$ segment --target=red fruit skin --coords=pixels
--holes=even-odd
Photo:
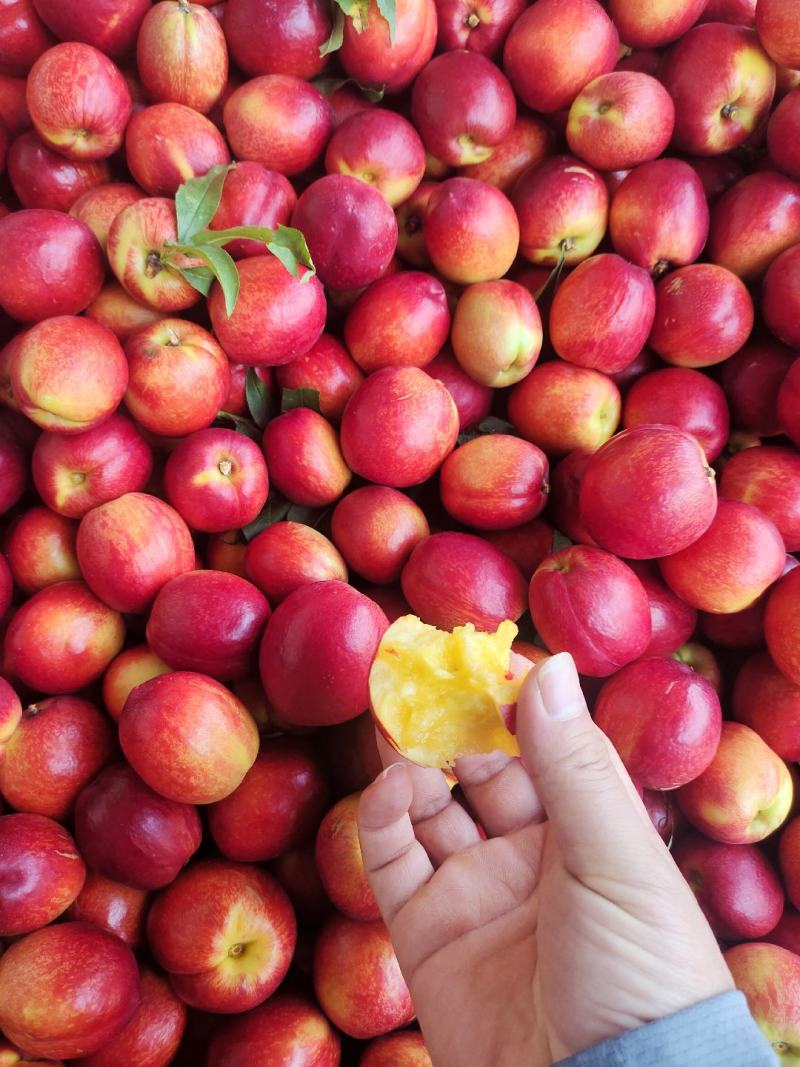
[[[788,552],[800,551],[800,457],[791,449],[767,446],[742,450],[736,454],[724,465],[720,487],[721,496],[753,505],[774,522],[782,537]]]
[[[479,437],[460,446],[443,463],[440,476],[440,492],[443,505],[449,514],[459,522],[476,529],[510,529],[534,519],[544,508],[547,501],[549,466],[546,455],[534,444],[509,435],[494,434]]]
[[[767,652],[759,652],[748,659],[737,675],[733,690],[732,707],[734,718],[754,730],[782,758],[790,762],[796,762],[800,756],[800,687],[781,673]]]
[[[426,169],[425,148],[418,132],[410,122],[397,113],[376,107],[358,108],[348,116],[334,115],[335,130],[328,144],[325,155],[325,172],[349,174],[377,188],[393,208],[405,201],[419,186]]]
[[[792,441],[792,442],[800,447],[800,360],[796,360],[785,376],[779,387],[777,402],[777,413],[781,428]]]
[[[357,489],[345,497],[336,505],[331,520],[331,536],[349,566],[366,580],[379,585],[389,585],[399,581],[403,568],[416,545],[431,533],[428,522],[421,508],[402,492],[384,486],[368,485]]]
[[[798,857],[800,853],[800,819],[794,818],[786,826],[781,835],[779,845],[779,862],[781,873],[789,902],[796,908],[800,897],[800,876],[798,872]]]
[[[623,426],[627,428],[658,423],[673,425],[695,437],[702,447],[709,464],[717,459],[728,439],[730,427],[730,418],[725,394],[722,388],[708,376],[693,369],[679,367],[657,370],[644,374],[633,383],[626,394],[623,407]]]
[[[739,349],[747,340],[753,327],[754,311],[752,300],[743,282],[735,275],[723,268],[712,264],[693,264],[675,271],[661,281],[656,288],[656,312],[648,343],[662,359],[677,366],[704,367],[722,362]]]
[[[525,583],[519,570],[507,555],[482,538],[469,534],[447,532],[434,534],[417,545],[403,570],[401,577],[402,590],[412,609],[426,623],[449,630],[472,622],[480,630],[494,631],[504,619],[516,621],[525,610]]]
[[[130,492],[139,492],[149,482],[153,465],[152,452],[132,421],[117,412],[100,425],[79,434],[71,435],[46,431],[39,437],[33,452],[31,464],[34,483],[39,494],[46,505],[59,514],[71,518],[81,518],[92,508]]]
[[[777,925],[766,935],[761,938],[762,941],[779,946],[791,952],[795,955],[800,955],[800,913],[788,904],[784,908],[782,916]]]
[[[33,125],[45,143],[69,159],[92,161],[108,158],[120,148],[132,108],[131,94],[119,68],[101,51],[85,43],[70,41],[51,48],[37,60],[28,75],[26,98]]]
[[[106,603],[126,613],[145,613],[158,592],[169,579],[194,568],[195,552],[188,528],[176,511],[157,498],[143,493],[128,493],[95,508],[82,519],[78,534],[77,549],[80,566],[88,585]]]
[[[411,105],[413,120],[429,153],[447,165],[456,166],[478,162],[484,158],[512,132],[516,115],[516,103],[510,82],[490,60],[476,52],[458,50],[440,55],[427,64],[414,83]],[[451,91],[453,85],[460,85],[457,102]]]
[[[157,103],[137,112],[128,124],[125,136],[125,154],[127,166],[136,182],[152,197],[172,197],[183,182],[190,178],[202,176],[213,166],[228,164],[231,158],[227,145],[222,135],[208,118],[181,103]],[[158,145],[158,151],[153,150],[154,144]]]
[[[309,170],[321,156],[333,130],[333,112],[328,100],[315,86],[301,78],[288,75],[271,74],[257,77],[236,88],[224,104],[223,115],[225,131],[233,153],[239,159],[257,161],[265,167],[289,177]]]
[[[7,513],[18,501],[28,485],[27,466],[27,460],[23,450],[13,439],[2,437],[0,441],[0,514]]]
[[[372,921],[380,918],[380,911],[367,879],[358,836],[357,811],[360,794],[355,793],[338,801],[322,819],[316,836],[315,851],[317,866],[321,880],[327,894],[338,911],[350,918],[360,921]]]
[[[207,804],[223,799],[239,785],[256,758],[259,746],[258,728],[248,710],[231,692],[209,676],[188,672],[171,672],[153,678],[131,690],[119,723],[120,743],[126,758],[136,772],[154,790],[168,799],[187,804]]]
[[[309,388],[319,393],[321,414],[332,423],[339,423],[347,402],[364,379],[364,375],[342,344],[332,335],[323,333],[318,340],[307,352],[276,370],[277,384],[283,389]]]
[[[594,677],[606,677],[644,654],[651,637],[650,611],[647,593],[630,567],[609,553],[588,545],[576,545],[554,553],[542,563],[534,574],[529,587],[529,604],[535,627],[551,652],[570,651],[580,673]]]
[[[794,179],[800,178],[800,152],[796,146],[800,135],[800,91],[794,89],[786,95],[777,107],[770,118],[767,131],[767,142],[770,155],[777,168]]]
[[[6,534],[5,547],[8,562],[16,584],[24,593],[30,594],[60,581],[81,579],[81,575],[75,552],[77,524],[42,507],[35,507],[19,516],[9,527]]]
[[[270,603],[276,606],[298,587],[320,581],[335,580],[347,582],[348,574],[345,560],[332,542],[313,527],[300,523],[288,521],[274,523],[258,534],[248,543],[245,555],[245,574],[267,597]]]
[[[454,283],[466,285],[499,279],[506,274],[513,263],[520,246],[520,224],[512,203],[498,188],[473,178],[455,177],[441,183],[434,189],[428,202],[423,222],[424,238],[428,253],[435,268],[444,278]]]
[[[144,966],[140,975],[140,1004],[135,1014],[121,1032],[98,1051],[77,1061],[75,1067],[118,1067],[120,1063],[136,1064],[142,1067],[166,1067],[173,1062],[185,1031],[187,1011],[185,1005],[173,991],[167,979]]]
[[[225,87],[228,77],[228,53],[223,31],[214,16],[197,5],[186,10],[171,0],[166,0],[148,11],[141,25],[137,41],[136,63],[138,74],[148,98],[154,102],[177,102],[206,115],[215,106]]]
[[[67,919],[90,923],[100,927],[115,935],[134,950],[141,945],[144,934],[144,920],[150,896],[148,892],[115,882],[95,872],[89,871],[81,891],[66,912]]]
[[[339,58],[346,73],[361,86],[384,88],[386,92],[397,93],[408,86],[431,58],[436,44],[437,18],[434,0],[397,0],[394,35],[390,35],[390,26],[379,11],[376,0],[370,0],[366,13],[366,28],[356,28],[350,19],[345,20],[343,43],[339,53]]]
[[[24,208],[68,212],[83,195],[107,183],[112,179],[108,161],[77,161],[67,159],[54,149],[45,144],[34,130],[19,135],[9,147],[7,161],[8,176],[15,194]]]
[[[351,480],[352,474],[343,456],[336,430],[318,413],[309,408],[295,408],[268,423],[263,438],[263,448],[273,485],[291,501],[301,506],[316,508],[325,507],[338,500]]]
[[[586,544],[599,547],[586,528],[581,518],[579,506],[580,492],[587,464],[593,454],[592,450],[579,448],[572,451],[553,468],[551,474],[551,486],[547,514],[557,529],[565,534],[574,542]]]
[[[525,8],[525,0],[493,0],[477,9],[467,0],[436,0],[438,28],[438,49],[442,52],[464,49],[494,58],[500,50],[513,24]]]
[[[352,471],[370,481],[398,489],[421,483],[432,475],[455,446],[459,423],[457,409],[446,387],[418,368],[406,367],[385,367],[371,375],[359,387],[348,402],[342,419],[341,446],[346,462]]]
[[[674,427],[650,425],[624,430],[599,449],[588,462],[580,491],[580,513],[588,531],[604,548],[626,558],[645,559],[670,555],[691,544],[710,526],[717,508],[716,488],[702,448],[692,436]]]
[[[639,0],[611,0],[610,13],[623,41],[634,48],[656,48],[680,37],[700,18],[705,5],[703,0],[684,0],[668,5],[652,6]]]
[[[386,928],[381,921],[360,922],[334,914],[323,927],[316,942],[313,961],[313,978],[316,997],[326,1014],[337,1027],[350,1036],[360,1039],[372,1038],[403,1026],[413,1018],[414,1010],[409,993],[396,960]]]
[[[73,1058],[96,1051],[118,1033],[132,1017],[139,1003],[139,973],[133,953],[124,943],[106,931],[87,924],[70,922],[47,927],[32,934],[8,948],[0,961],[0,1024],[9,1041],[24,1045],[29,1055],[46,1058]]]
[[[110,329],[123,345],[138,330],[157,322],[162,316],[158,310],[139,304],[115,281],[109,281],[86,310],[87,317]]]
[[[169,972],[172,988],[189,1006],[216,1013],[242,1012],[256,1006],[272,994],[287,973],[296,944],[296,923],[292,908],[282,888],[272,877],[257,867],[216,860],[205,860],[190,867],[156,897],[147,919],[148,940],[158,963]],[[240,973],[225,963],[229,948],[244,941],[257,958],[243,962]]]
[[[696,832],[679,841],[673,853],[676,863],[694,892],[715,936],[723,940],[760,939],[772,931],[780,919],[784,905],[783,889],[774,868],[761,850],[756,845],[731,845],[709,840]]]
[[[320,49],[330,35],[331,21],[328,7],[323,0],[227,0],[223,16],[223,30],[233,58],[238,66],[248,75],[281,74],[311,79],[321,72],[328,58],[320,55]]]
[[[127,386],[128,368],[122,348],[112,332],[89,319],[70,316],[59,316],[36,324],[23,334],[10,368],[12,390],[22,412],[43,429],[54,429],[63,433],[79,433],[100,424],[111,416],[118,406]]]
[[[318,340],[325,326],[326,307],[324,291],[316,276],[302,282],[306,269],[301,267],[299,277],[293,277],[273,255],[247,257],[239,266],[240,290],[236,307],[229,318],[226,313],[224,296],[218,283],[214,284],[208,299],[208,308],[215,334],[229,358],[238,362],[256,366],[273,366],[288,363],[309,350]]]
[[[619,53],[619,34],[601,5],[593,0],[572,0],[566,5],[553,0],[545,0],[544,4],[526,9],[513,25],[506,41],[503,54],[503,67],[521,101],[535,111],[552,112],[568,107],[580,90],[596,77],[613,69]]]
[[[554,530],[550,523],[540,517],[512,529],[500,531],[486,531],[482,535],[488,542],[498,548],[512,559],[522,573],[525,580],[529,581],[537,567],[553,550]]]
[[[216,1030],[209,1046],[206,1067],[244,1067],[248,1062],[277,1063],[283,1061],[297,1067],[338,1067],[340,1060],[340,1039],[326,1018],[310,1000],[292,994],[280,993],[255,1009],[227,1020]]]
[[[0,70],[3,74],[24,76],[42,53],[54,44],[53,39],[40,19],[31,0],[9,0],[4,4],[0,21]]]
[[[105,768],[77,799],[75,809],[75,831],[81,852],[91,868],[108,878],[139,889],[156,890],[172,882],[201,844],[202,830],[198,812],[192,805],[175,803],[160,796],[152,790],[126,764],[120,763]]]
[[[220,533],[245,526],[256,518],[265,504],[268,495],[269,479],[263,454],[255,442],[241,434],[221,428],[211,428],[197,431],[186,438],[171,452],[164,469],[164,487],[168,500],[191,528],[209,533]]]
[[[20,607],[12,617],[5,634],[4,668],[32,689],[45,694],[63,694],[75,692],[97,680],[124,644],[125,626],[120,615],[98,599],[83,582],[69,581],[46,587],[35,594]]]
[[[3,619],[11,604],[14,593],[12,575],[6,559],[4,555],[0,552],[0,619]],[[2,708],[5,697],[4,691],[8,683],[5,683],[0,689],[0,708]]]
[[[459,431],[465,431],[478,423],[489,414],[493,395],[493,389],[474,381],[461,367],[450,350],[445,347],[434,360],[425,367],[426,373],[443,384],[450,394],[456,406],[459,420]]]
[[[776,256],[800,240],[800,187],[792,180],[771,170],[764,170],[742,177],[723,194],[713,207],[708,248],[709,260],[733,272],[745,281],[756,280],[762,276]]]
[[[404,366],[425,367],[437,355],[448,338],[451,320],[445,289],[441,282],[430,274],[413,271],[401,271],[377,280],[365,290],[348,313],[344,328],[345,343],[355,362],[367,375],[386,366]]]
[[[125,400],[129,412],[146,431],[166,436],[183,436],[209,426],[216,416],[230,390],[230,366],[225,353],[212,335],[201,326],[175,318],[163,318],[137,331],[128,339],[125,348],[129,370],[129,377]]]
[[[670,790],[690,782],[708,767],[718,748],[721,734],[722,714],[719,698],[713,686],[687,665],[673,658],[644,658],[623,668],[601,688],[594,707],[595,720],[614,746],[627,770],[638,783],[649,789]]]
[[[729,156],[718,156],[710,157],[694,156],[688,160],[698,175],[703,185],[706,196],[710,204],[714,204],[724,192],[741,179],[744,175],[743,169],[737,161]]]
[[[653,825],[666,844],[670,847],[681,827],[682,817],[675,802],[672,794],[651,790],[643,789],[642,794],[642,800]]]
[[[775,89],[775,69],[752,29],[715,22],[693,28],[667,52],[659,70],[659,78],[674,100],[676,117],[672,143],[675,148],[698,155],[718,155],[735,150],[746,141],[768,116]],[[736,105],[730,114],[723,109],[732,98]]]
[[[332,906],[324,890],[317,869],[313,845],[285,853],[272,863],[271,870],[286,892],[301,924],[305,922],[317,925],[331,910]]]
[[[97,296],[102,285],[104,270],[101,250],[89,228],[79,221],[57,211],[27,210],[12,213],[0,221],[0,242],[3,246],[5,269],[0,277],[0,304],[11,317],[23,323],[31,323],[55,316],[81,312]]]
[[[327,778],[320,760],[306,741],[297,738],[277,737],[266,742],[257,759],[241,783],[231,795],[208,808],[208,826],[215,843],[226,859],[243,862],[262,862],[274,859],[305,844],[312,838],[330,802]]]
[[[799,568],[795,568],[789,573],[784,575],[769,596],[764,622],[764,633],[768,649],[779,670],[795,684],[800,685],[800,615],[796,609],[800,596],[800,573],[795,573]]]
[[[561,357],[575,364],[614,374],[625,369],[639,354],[651,330],[656,307],[656,296],[652,280],[642,268],[628,263],[619,256],[606,253],[586,259],[565,279],[555,294],[549,315],[550,337],[554,348]]]
[[[26,79],[22,77],[13,77],[0,72],[0,119],[8,132],[9,136],[16,136],[30,128],[31,124],[25,99]]]
[[[254,663],[257,646],[270,614],[270,607],[262,593],[251,583],[236,575],[220,571],[194,570],[171,579],[162,587],[153,604],[146,629],[147,640],[154,652],[176,671],[201,671],[219,680],[241,680],[249,674]]]
[[[785,250],[773,260],[768,269],[763,283],[761,309],[765,323],[774,335],[782,342],[794,348],[800,347],[800,242]]]
[[[677,159],[662,158],[642,164],[633,169],[614,194],[609,214],[609,230],[614,249],[618,254],[658,276],[671,266],[677,267],[692,263],[698,258],[707,240],[709,228],[709,209],[702,183],[696,172],[689,164]]]
[[[732,425],[735,429],[763,436],[774,436],[782,431],[778,414],[779,390],[795,358],[791,350],[771,339],[752,339],[742,349],[727,360],[721,367],[720,382],[725,391],[730,409]]]
[[[4,757],[0,764],[0,793],[16,811],[34,813],[64,822],[70,815],[77,795],[114,756],[115,740],[110,722],[94,705],[78,697],[62,696],[43,700],[24,709],[20,724],[5,746]]]
[[[68,831],[53,820],[36,814],[0,815],[0,931],[3,937],[17,937],[47,925],[59,917],[76,898],[84,883],[86,868]]]
[[[134,45],[139,27],[150,5],[149,0],[86,0],[78,6],[65,5],[59,0],[35,0],[34,5],[40,17],[56,36],[63,40],[77,40],[90,44],[112,57],[125,55]]]
[[[126,207],[144,198],[144,193],[133,184],[126,182],[108,182],[82,194],[70,207],[70,214],[84,222],[92,231],[105,252],[108,234],[111,224],[118,213]]]
[[[723,614],[748,608],[782,573],[786,558],[785,545],[775,524],[755,507],[741,502],[721,499],[712,523],[697,540],[683,549],[660,560],[662,576],[677,595],[700,610]]]
[[[274,229],[281,225],[288,225],[298,197],[288,178],[253,161],[243,161],[235,164],[226,177],[219,205],[208,229],[220,230],[240,226],[260,226]],[[249,256],[261,256],[265,253],[263,243],[246,239],[239,239],[226,244],[225,249],[236,259]]]
[[[381,637],[388,627],[388,620],[378,605],[343,582],[331,581],[301,587],[289,595],[275,611],[266,628],[260,652],[260,672],[268,700],[288,723],[300,726],[330,725],[353,718],[369,707],[368,674]]]
[[[697,611],[674,594],[662,580],[656,564],[651,561],[629,561],[629,565],[641,582],[648,597],[651,622],[651,639],[644,653],[644,657],[663,656],[670,656],[688,641],[696,628],[697,620]]]
[[[338,291],[348,291],[368,285],[382,275],[387,268],[397,245],[398,229],[394,212],[380,193],[356,178],[339,174],[330,174],[315,181],[301,194],[292,216],[292,226],[301,230],[305,237],[320,279],[327,288]]]

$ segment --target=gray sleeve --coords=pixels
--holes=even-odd
[[[707,1000],[675,1014],[643,1026],[597,1045],[559,1063],[556,1067],[681,1067],[767,1067],[776,1067],[778,1060],[771,1047],[750,1015],[745,998],[741,992],[732,991]]]

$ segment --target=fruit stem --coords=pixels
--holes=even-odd
[[[471,29],[476,29],[480,24],[480,18],[474,11],[468,15],[464,21],[464,24]]]
[[[728,103],[721,108],[721,115],[723,119],[732,119],[737,113],[739,109],[735,103]]]
[[[145,275],[149,278],[154,278],[164,269],[164,265],[162,261],[159,252],[152,251],[147,254],[145,261]]]
[[[669,268],[669,261],[663,259],[656,261],[652,270],[652,276],[656,279],[660,278]]]
[[[226,477],[230,475],[232,470],[232,462],[228,459],[224,459],[219,462],[218,467],[221,474]]]

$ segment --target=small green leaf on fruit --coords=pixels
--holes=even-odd
[[[213,166],[204,176],[188,180],[180,186],[175,195],[178,243],[188,243],[196,233],[206,229],[218,209],[225,180],[233,164]]]
[[[178,268],[180,273],[190,285],[205,296],[208,296],[214,280],[212,272],[207,267],[191,267],[189,268]]]
[[[516,430],[512,423],[494,416],[489,416],[481,421],[478,425],[479,435],[504,434],[516,435]]]
[[[317,272],[304,236],[300,230],[290,227],[279,225],[272,240],[267,244],[267,248],[284,265],[291,275],[297,277],[300,265],[306,266],[307,270],[300,281],[305,282]]]
[[[269,393],[267,385],[259,375],[254,367],[250,367],[247,372],[245,386],[247,406],[254,423],[260,430],[266,426],[269,416]]]
[[[262,433],[259,429],[251,420],[235,414],[220,410],[217,414],[215,421],[228,421],[233,424],[235,430],[240,433],[259,443],[261,442]]]
[[[390,44],[394,44],[396,29],[396,0],[377,0],[378,9],[388,23],[389,29]]]
[[[221,287],[225,300],[226,313],[229,319],[235,308],[239,292],[239,274],[234,260],[223,248],[210,244],[199,244],[188,249],[189,254],[202,260],[210,270]]]
[[[250,523],[243,527],[241,531],[244,538],[248,543],[261,532],[270,526],[285,519],[293,506],[278,493],[271,491],[265,506],[257,517]]]
[[[575,543],[560,531],[556,529],[554,532],[553,545],[552,551],[555,552],[571,547]]]
[[[309,408],[319,413],[320,411],[320,395],[318,391],[310,388],[299,388],[297,389],[284,389],[282,393],[281,404],[281,409],[283,413],[299,408]]]
[[[336,7],[333,14],[332,30],[328,39],[320,46],[319,50],[320,56],[325,56],[334,52],[341,48],[343,41],[344,19],[344,14],[340,7]]]
[[[325,514],[325,510],[311,508],[293,504],[289,510],[286,516],[287,521],[296,522],[316,528]]]

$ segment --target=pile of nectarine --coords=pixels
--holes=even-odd
[[[573,654],[590,704],[700,902],[761,1027],[788,1063],[800,1047],[800,96],[800,0],[0,0],[0,1063],[123,1067],[431,1067],[407,988],[364,872],[357,834],[358,795],[382,768],[375,726],[406,757],[458,777],[458,757],[497,749],[517,755],[515,703],[528,664],[563,649]]]

